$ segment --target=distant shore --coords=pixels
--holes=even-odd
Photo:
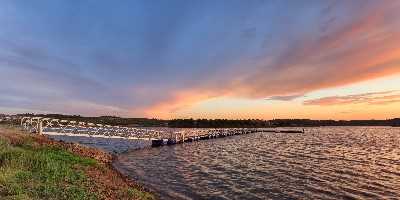
[[[112,167],[113,156],[100,150],[84,146],[74,143],[68,143],[51,140],[44,136],[35,135],[29,134],[20,129],[7,124],[0,124],[0,199],[103,199],[107,200],[122,199],[156,199],[155,195],[126,177]]]
[[[284,127],[310,127],[333,126],[400,126],[400,118],[377,120],[372,119],[370,120],[324,120],[302,119],[274,119],[270,120],[256,119],[191,119],[193,118],[185,119],[172,119],[168,120],[164,119],[134,118],[127,118],[114,116],[110,116],[88,117],[77,115],[49,114],[31,114],[28,113],[16,115],[19,116],[30,116],[61,119],[71,121],[90,122],[96,124],[105,124],[115,126],[138,127],[158,127],[181,128],[261,128]]]

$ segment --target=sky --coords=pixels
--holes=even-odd
[[[400,0],[335,0],[302,0],[296,1],[286,0],[191,0],[152,1],[144,0],[120,1],[85,0],[80,1],[60,0],[41,0],[35,1],[13,0],[1,0],[0,7],[0,113],[18,113],[25,112],[77,114],[87,116],[111,115],[127,117],[176,118],[222,118],[239,119],[256,118],[263,119],[286,118],[335,119],[383,119],[400,117],[400,11]]]

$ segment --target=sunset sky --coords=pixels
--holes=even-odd
[[[166,1],[148,0],[116,1],[83,0],[79,1],[61,0],[1,0],[0,8],[0,113],[16,113],[25,112],[79,114],[88,116],[111,115],[135,117],[176,118],[258,118],[263,119],[284,118],[339,119],[382,119],[400,117],[400,0],[322,0],[300,0],[296,1],[266,0],[170,0]]]

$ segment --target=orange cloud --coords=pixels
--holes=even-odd
[[[174,95],[169,97],[169,98],[161,102],[158,102],[149,107],[144,110],[145,115],[160,118],[171,118],[174,114],[174,113],[180,109],[191,106],[194,104],[203,100],[218,96],[218,95],[212,93],[208,91],[193,91],[190,90],[186,91],[181,91],[174,93]]]
[[[328,106],[335,105],[358,104],[381,105],[385,105],[400,102],[400,93],[397,92],[399,91],[384,91],[386,92],[382,92],[366,93],[353,95],[339,96],[334,96],[326,97],[315,99],[304,101],[304,105],[311,105]]]
[[[244,87],[243,92],[247,92],[248,96],[259,98],[272,95],[307,93],[311,91],[325,88],[341,86],[353,83],[372,79],[394,74],[400,72],[400,24],[397,22],[386,22],[387,14],[395,12],[394,7],[400,8],[397,2],[393,8],[392,5],[383,5],[377,9],[364,14],[350,24],[338,30],[334,31],[327,36],[323,36],[318,39],[301,43],[299,47],[293,46],[294,52],[290,52],[275,66],[270,66],[276,63],[266,63],[265,66],[244,78],[244,79],[236,84],[240,87]]]

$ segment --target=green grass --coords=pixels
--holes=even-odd
[[[82,170],[82,167],[98,165],[96,161],[92,159],[84,158],[71,154],[65,150],[47,147],[36,147],[32,145],[32,141],[27,140],[25,144],[13,145],[0,138],[0,199],[55,199],[59,200],[66,199],[97,199],[97,195],[87,191],[86,187],[89,183],[87,178]]]
[[[16,126],[8,124],[0,123],[0,200],[83,200],[102,199],[111,194],[115,199],[135,199],[152,200],[156,199],[154,195],[134,187],[124,186],[116,188],[110,183],[104,185],[100,184],[101,188],[96,187],[103,180],[92,177],[89,173],[97,170],[101,173],[110,173],[108,166],[93,159],[80,156],[71,153],[61,147],[49,146],[45,144],[39,144],[37,138],[32,137]]]
[[[152,194],[145,192],[143,192],[137,189],[133,188],[127,188],[123,189],[121,194],[119,195],[122,197],[129,197],[131,199],[137,199],[150,200],[154,200],[155,198]]]

